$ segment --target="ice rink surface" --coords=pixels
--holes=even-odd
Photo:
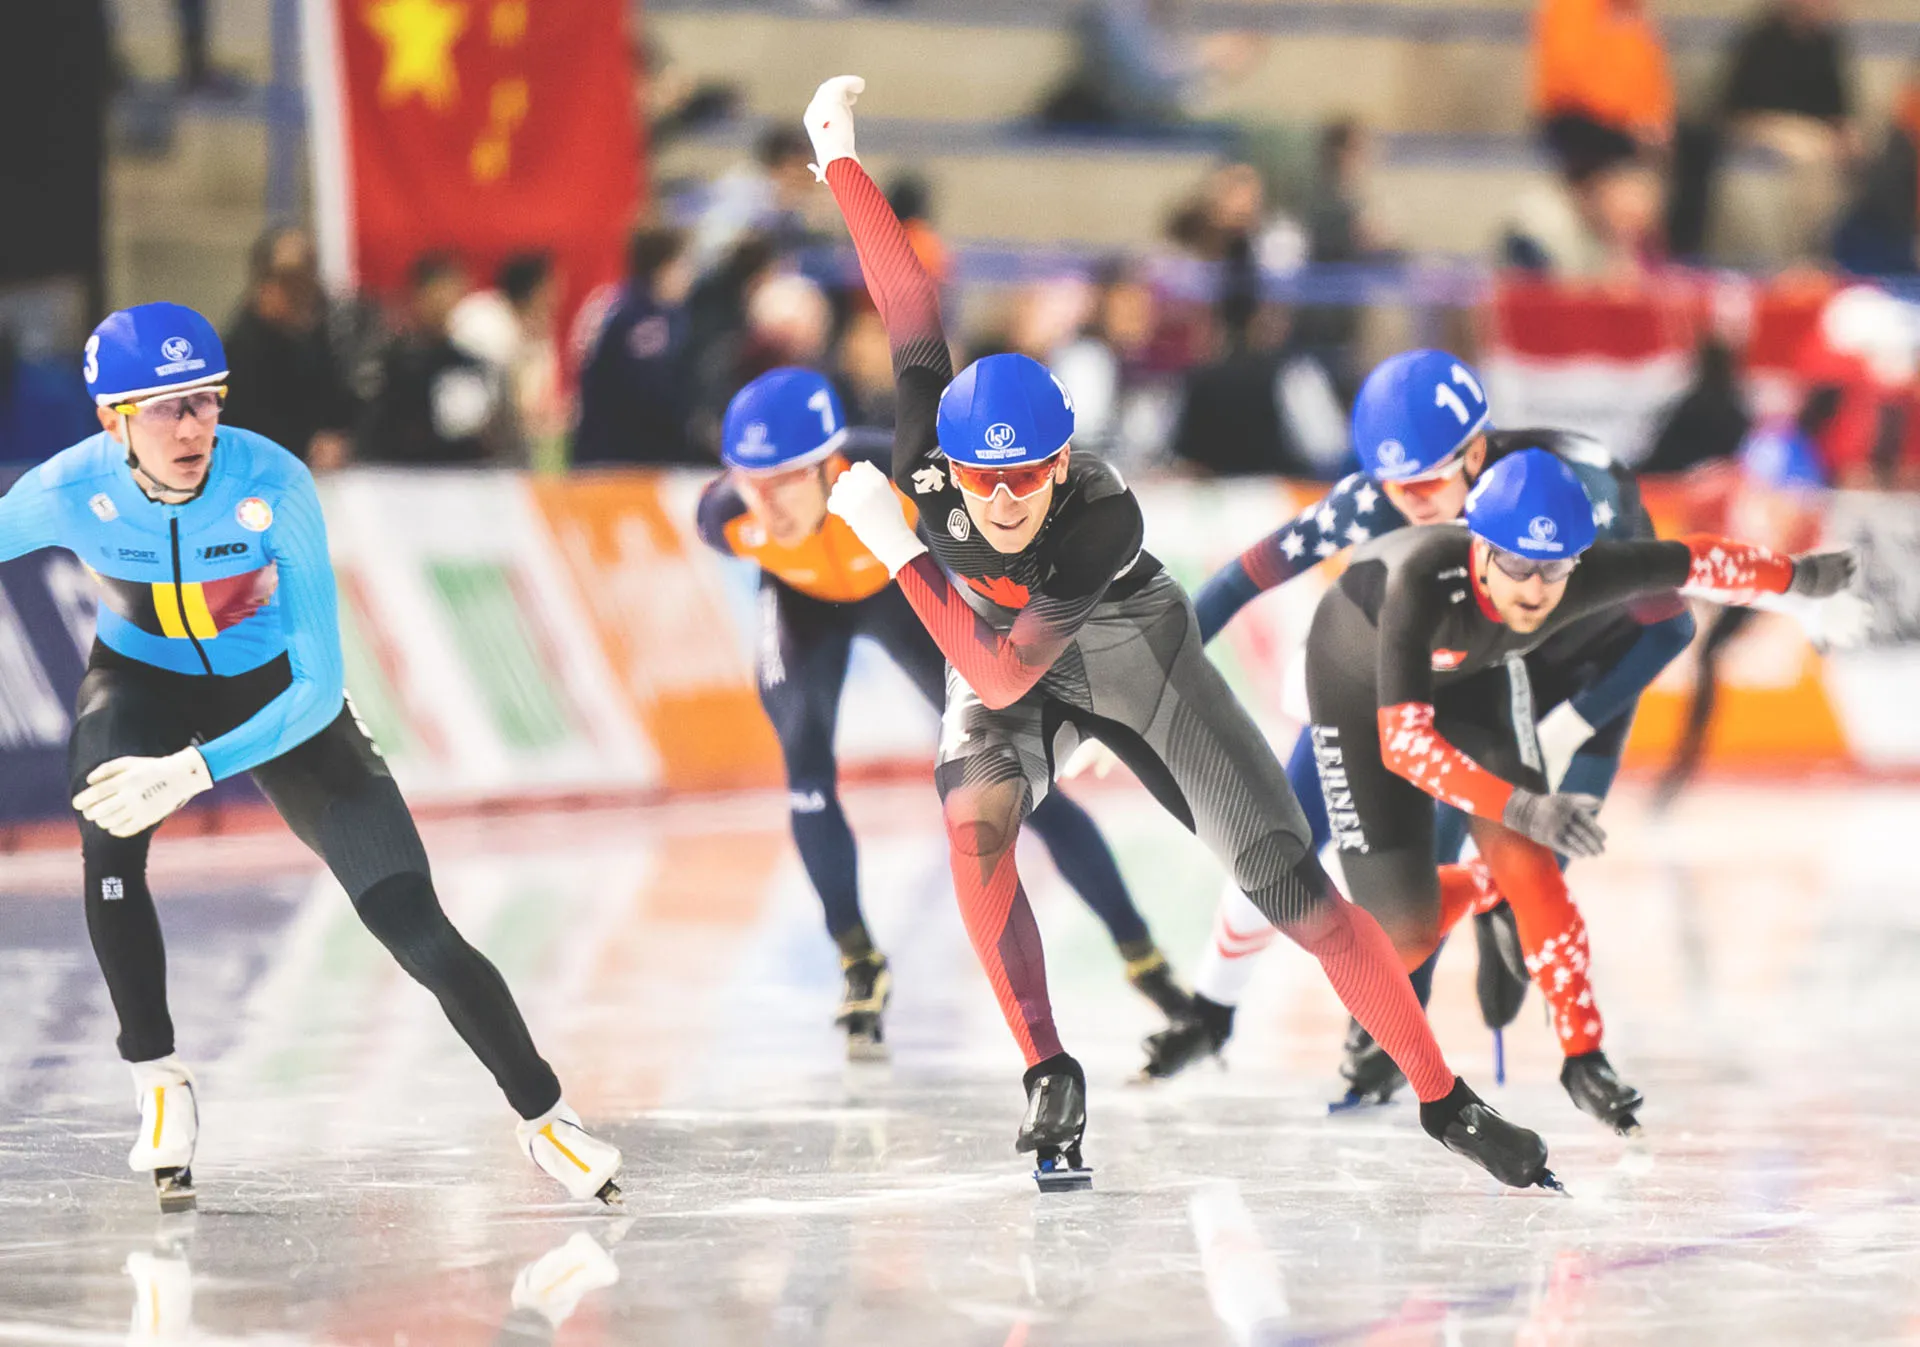
[[[1038,1195],[1010,1144],[1021,1113],[1020,1064],[958,923],[930,790],[892,788],[853,795],[869,921],[895,966],[891,1065],[848,1066],[830,1020],[839,976],[774,797],[434,825],[427,837],[453,918],[503,969],[578,1109],[627,1151],[624,1214],[573,1207],[513,1149],[510,1113],[426,996],[395,969],[305,854],[281,835],[161,843],[155,859],[180,1051],[198,1070],[203,1124],[196,1215],[164,1218],[125,1160],[136,1114],[78,901],[78,854],[8,857],[0,895],[0,1342],[864,1344],[1734,1344],[1920,1342],[1920,791],[1705,786],[1656,824],[1630,788],[1607,811],[1613,849],[1572,872],[1590,924],[1610,1056],[1648,1096],[1645,1138],[1623,1142],[1575,1112],[1556,1084],[1557,1059],[1535,996],[1508,1037],[1509,1085],[1496,1091],[1472,993],[1472,940],[1455,941],[1438,980],[1433,1016],[1456,1067],[1501,1109],[1546,1133],[1571,1197],[1506,1192],[1423,1136],[1411,1103],[1330,1119],[1342,1014],[1310,961],[1276,947],[1242,1010],[1228,1062],[1156,1088],[1127,1085],[1154,1014],[1125,986],[1115,952],[1037,852],[1026,855],[1064,1039],[1089,1068],[1091,1194]],[[1110,788],[1091,798],[1144,909],[1184,976],[1206,937],[1218,870],[1137,791]]]

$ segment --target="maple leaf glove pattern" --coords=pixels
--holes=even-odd
[[[890,576],[897,576],[901,569],[928,550],[908,523],[889,479],[868,461],[855,462],[836,480],[828,499],[828,510],[845,521],[862,543],[886,567]]]

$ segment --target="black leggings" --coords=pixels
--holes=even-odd
[[[517,1112],[530,1119],[549,1110],[561,1095],[556,1077],[537,1051],[501,974],[450,924],[433,889],[426,854],[404,800],[376,748],[347,706],[316,736],[253,770],[252,777],[296,835],[324,861],[348,894],[363,922],[412,977],[435,995],[452,1024],[494,1077]],[[96,766],[123,756],[164,756],[237,727],[290,683],[285,657],[241,676],[195,677],[154,669],[96,645],[80,688],[69,758],[71,787],[76,795]],[[117,1041],[123,1059],[142,1062],[170,1054],[176,1045],[166,997],[164,946],[146,872],[152,831],[119,839],[77,815],[81,834],[88,929],[121,1026]]]
[[[804,865],[822,901],[829,933],[844,944],[851,934],[866,935],[858,897],[855,841],[838,799],[834,740],[852,640],[859,635],[875,641],[937,710],[945,700],[945,658],[896,586],[854,603],[815,600],[769,577],[763,579],[758,681],[760,698],[780,743],[787,772],[792,831]],[[1090,816],[1066,795],[1055,793],[1034,811],[1028,823],[1047,848],[1058,870],[1105,925],[1116,944],[1128,946],[1149,940],[1148,928],[1131,899],[1108,846]]]

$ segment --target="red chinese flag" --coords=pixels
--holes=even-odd
[[[639,203],[639,146],[634,114],[634,75],[623,0],[322,0],[305,6],[317,202],[328,279],[397,294],[414,259],[433,249],[453,252],[485,283],[500,260],[520,250],[547,250],[554,256],[564,280],[562,327],[588,291],[621,275],[624,240]]]

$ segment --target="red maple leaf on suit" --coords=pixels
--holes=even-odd
[[[1030,593],[1026,586],[1013,581],[1005,576],[996,576],[983,580],[968,576],[965,582],[977,592],[1003,607],[1012,608],[1024,608],[1030,600]]]

